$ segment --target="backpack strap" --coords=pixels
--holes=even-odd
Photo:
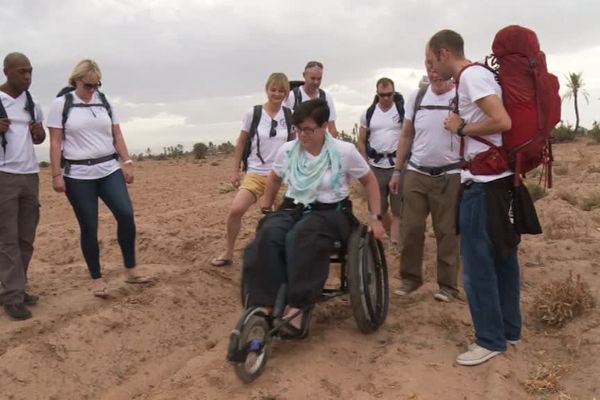
[[[6,147],[8,142],[7,141],[5,135],[5,133],[1,133],[0,136],[0,143],[3,149],[4,156],[5,154],[6,156]],[[5,109],[0,99],[0,118],[5,119],[3,118],[7,118],[7,114]]]
[[[319,97],[320,99],[325,101],[327,100],[326,93],[325,91],[319,88],[318,91],[319,89]]]
[[[25,109],[29,114],[32,122],[36,122],[35,115],[35,104],[33,100],[32,96],[29,91],[26,91],[26,104]]]
[[[111,106],[106,97],[105,94],[99,91],[96,91],[100,99],[102,104],[107,111],[112,123],[113,116]]]
[[[422,101],[430,85],[429,84],[425,86],[421,88],[420,88],[415,99],[413,112],[412,119],[413,127],[415,122],[417,111],[421,109],[421,107]]]
[[[283,106],[282,105],[284,116],[284,117],[288,132],[287,141],[290,141],[295,139],[295,133],[293,129],[292,122],[292,110],[287,107]]]
[[[250,155],[252,147],[252,141],[256,135],[257,147],[257,155],[263,164],[264,162],[260,154],[260,143],[259,136],[257,131],[260,120],[262,116],[262,105],[255,105],[253,109],[253,115],[248,136],[246,143],[242,161],[243,161],[243,171],[247,171],[248,167],[248,159]]]
[[[402,95],[398,92],[395,92],[393,96],[394,103],[396,107],[399,117],[400,123],[402,123],[404,119],[405,114],[404,105],[404,99]]]
[[[295,111],[297,109],[298,105],[302,103],[302,97],[301,93],[300,86],[293,88],[292,91],[294,94],[294,101],[293,110]]]
[[[64,95],[65,99],[62,114],[62,119],[63,135],[64,137],[64,132],[66,121],[67,121],[70,110],[72,108],[74,99],[73,95],[70,91]]]

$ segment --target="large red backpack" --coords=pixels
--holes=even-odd
[[[504,106],[512,121],[511,129],[503,133],[503,147],[507,154],[510,167],[515,173],[515,186],[519,185],[521,176],[543,164],[545,183],[550,188],[552,184],[551,162],[552,164],[551,135],[553,127],[560,121],[561,111],[561,102],[559,92],[559,83],[557,77],[547,71],[545,55],[540,49],[538,38],[534,31],[517,25],[509,25],[496,33],[492,46],[493,55],[486,60],[486,67],[492,67],[502,88]]]

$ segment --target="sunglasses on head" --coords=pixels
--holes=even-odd
[[[83,84],[84,88],[89,89],[97,89],[102,86],[101,82],[95,83],[87,83],[83,82]]]
[[[269,133],[269,137],[275,137],[277,133],[276,129],[278,125],[278,123],[277,121],[273,119],[271,122],[271,128]]]
[[[378,93],[376,94],[380,97],[392,97],[394,94],[394,92],[389,92],[387,93]]]

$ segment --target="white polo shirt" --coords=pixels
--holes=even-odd
[[[478,100],[491,95],[495,95],[502,101],[502,90],[493,73],[482,66],[473,66],[464,70],[460,77],[458,90],[459,102],[459,115],[468,123],[482,122],[487,118],[486,114],[474,103]],[[462,170],[461,177],[461,182],[470,181],[484,183],[499,179],[508,176],[513,175],[513,171],[507,171],[501,174],[491,175],[473,175],[469,170]],[[478,154],[488,150],[489,146],[470,137],[465,137],[465,160],[469,161]],[[484,138],[497,146],[502,146],[502,133],[496,133],[484,136]]]
[[[458,135],[452,133],[444,128],[443,123],[450,110],[438,109],[421,109],[416,113],[415,121],[412,121],[414,129],[414,136],[410,161],[415,164],[424,167],[439,167],[460,162],[460,139]],[[429,86],[421,102],[421,106],[450,106],[455,96],[455,89],[439,95],[435,94]],[[408,121],[413,119],[415,100],[420,90],[416,90],[409,97],[405,105],[406,112],[405,117]],[[425,172],[420,171],[409,164],[408,169],[422,174],[429,175]],[[456,168],[445,173],[460,173],[462,169]]]
[[[369,141],[369,146],[379,153],[394,153],[397,149],[402,125],[396,105],[392,102],[392,106],[387,110],[383,111],[378,103],[376,106],[372,115],[369,129],[367,125],[366,110],[360,117],[360,126],[370,130]],[[369,164],[376,167],[389,169],[395,167],[390,162],[389,157],[383,157],[376,163],[373,158],[369,158]]]
[[[19,174],[30,174],[39,172],[39,168],[37,158],[34,151],[33,143],[29,127],[31,122],[31,117],[29,112],[25,109],[27,102],[26,92],[21,93],[17,98],[13,98],[7,93],[0,91],[0,99],[10,121],[10,125],[8,129],[5,133],[5,138],[7,142],[6,151],[5,153],[0,146],[0,171],[8,173]],[[42,109],[39,103],[34,99],[34,106],[36,122],[42,122],[44,117]]]
[[[274,119],[269,116],[263,107],[260,121],[257,128],[257,132],[260,142],[260,152],[264,165],[257,155],[257,138],[253,137],[251,145],[251,152],[248,158],[248,168],[247,173],[252,173],[264,176],[268,175],[272,167],[273,162],[280,147],[287,142],[288,134],[283,108],[280,108]],[[246,113],[242,121],[242,126],[241,130],[247,133],[250,131],[254,108],[252,107]],[[276,134],[274,137],[270,137],[271,126],[273,120],[277,121]]]
[[[330,111],[329,121],[336,121],[336,112],[333,97],[329,93],[325,91],[326,100]],[[288,107],[293,110],[295,102],[295,95],[292,89],[289,93],[288,97],[284,103],[284,105]],[[315,97],[311,97],[306,93],[304,89],[304,84],[299,87],[301,94],[302,102],[319,98],[319,94],[318,90]]]
[[[103,106],[83,107],[72,107],[64,128],[63,155],[65,159],[76,160],[94,159],[110,155],[116,152],[113,142],[112,125],[118,125],[119,121],[113,105],[111,103],[112,117],[112,122],[107,110]],[[113,159],[96,165],[71,165],[69,173],[63,176],[76,179],[98,179],[109,175],[120,168],[119,162]],[[63,129],[62,122],[62,116],[65,99],[65,95],[54,99],[51,105],[47,120],[47,127]],[[95,92],[89,104],[101,104],[101,99]],[[85,103],[73,90],[73,104]]]

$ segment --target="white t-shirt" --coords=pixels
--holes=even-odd
[[[89,104],[98,104],[98,106],[88,107],[71,107],[64,129],[63,153],[64,159],[77,160],[94,159],[110,155],[116,152],[113,142],[112,125],[119,125],[119,120],[111,103],[112,121],[106,109],[101,105],[101,99],[95,92]],[[120,168],[119,162],[113,159],[96,165],[71,165],[69,173],[63,176],[78,179],[98,179],[109,175]],[[62,129],[62,116],[65,99],[64,95],[53,100],[47,119],[47,127],[52,128]],[[79,104],[84,103],[73,90],[73,104]]]
[[[333,97],[327,92],[325,92],[326,98],[329,108],[330,112],[329,121],[336,121],[336,112]],[[293,110],[295,102],[295,95],[292,89],[289,93],[288,98],[283,104]],[[306,93],[304,89],[304,84],[298,88],[300,89],[302,101],[303,102],[310,100],[319,98],[319,93],[317,90],[317,94],[315,97],[311,97]]]
[[[459,114],[467,123],[474,123],[483,121],[488,118],[485,113],[477,106],[476,101],[490,95],[495,95],[502,99],[502,90],[493,73],[482,66],[473,66],[464,70],[460,77],[458,92],[459,100]],[[474,175],[466,169],[461,172],[461,182],[472,181],[482,183],[488,182],[508,176],[512,175],[513,171],[508,171],[501,174],[493,175]],[[465,160],[470,160],[478,154],[488,150],[489,146],[474,139],[469,137],[465,137]],[[495,133],[482,137],[499,147],[502,145],[502,133]]]
[[[0,100],[6,111],[10,124],[9,128],[5,133],[5,138],[7,142],[6,151],[5,153],[0,146],[0,171],[8,173],[21,174],[39,173],[39,169],[37,158],[34,151],[33,144],[29,128],[31,121],[30,113],[25,109],[27,102],[26,92],[21,93],[17,98],[13,98],[5,92],[0,91]],[[37,123],[43,121],[43,112],[39,103],[34,99],[35,118]]]
[[[354,178],[358,179],[364,176],[370,172],[369,166],[353,144],[341,141],[333,138],[335,147],[339,153],[341,165],[341,174],[340,185],[338,188],[334,188],[331,183],[331,172],[330,168],[324,175],[317,189],[317,197],[316,201],[323,203],[335,203],[344,199],[349,196],[349,184],[350,178]],[[283,145],[279,150],[273,166],[273,171],[280,177],[285,179],[284,174],[284,170],[288,156],[288,152],[298,140],[294,140]],[[292,188],[287,179],[288,189],[285,196],[291,197]],[[307,159],[313,159],[316,157],[305,151]]]
[[[376,105],[370,121],[370,125],[369,146],[379,153],[394,153],[397,149],[402,123],[396,105],[392,102],[392,106],[387,111],[383,111],[378,104]],[[392,168],[395,166],[390,163],[389,157],[383,157],[376,163],[373,159],[369,158],[369,164],[381,168]],[[360,116],[360,126],[367,129],[366,111]]]
[[[426,109],[420,108],[416,114],[413,125],[415,133],[412,145],[412,153],[410,161],[415,164],[424,167],[439,167],[460,162],[460,139],[458,135],[452,133],[444,128],[443,123],[450,110],[438,109]],[[421,106],[450,106],[455,96],[455,88],[440,95],[435,94],[429,86],[421,102]],[[410,95],[405,105],[405,118],[409,120],[413,118],[415,102],[419,89]],[[420,171],[409,164],[407,169],[427,175],[427,173]],[[462,169],[456,168],[445,173],[460,173]]]
[[[251,152],[248,158],[248,168],[247,173],[252,173],[264,176],[268,175],[272,167],[273,162],[279,149],[288,140],[288,131],[284,113],[281,107],[274,119],[277,122],[276,133],[275,137],[270,137],[271,126],[273,120],[266,112],[263,107],[260,121],[257,128],[257,132],[260,142],[260,152],[264,165],[257,154],[257,137],[252,138]],[[253,116],[253,107],[246,112],[242,121],[242,131],[249,133]]]

